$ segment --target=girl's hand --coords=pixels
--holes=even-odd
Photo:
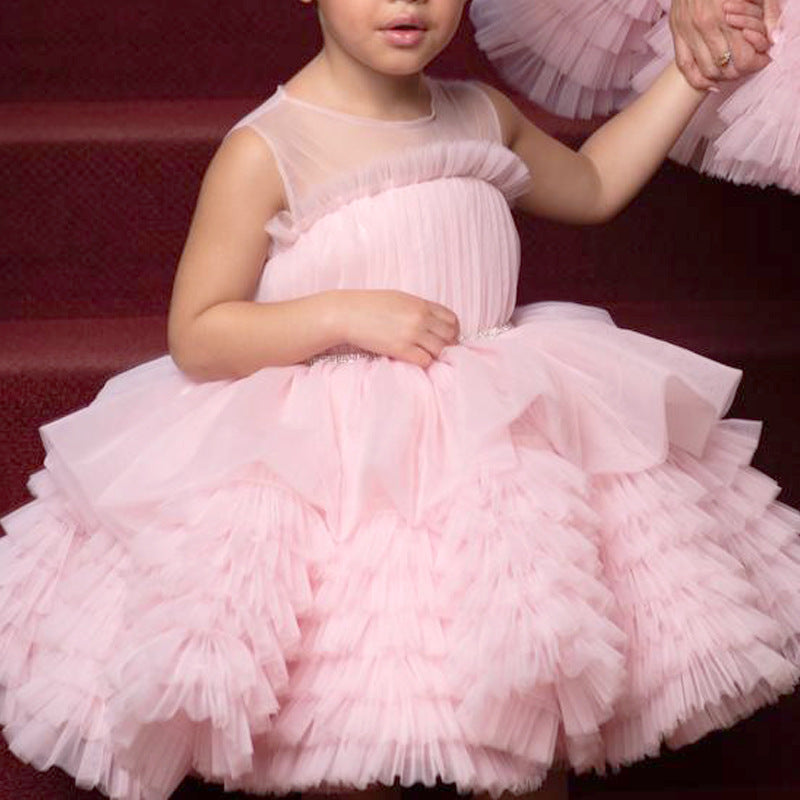
[[[426,368],[440,355],[444,347],[457,343],[460,329],[458,318],[452,310],[439,304],[405,292],[392,290],[345,290],[337,293],[342,313],[345,340],[353,346],[414,364]]]
[[[724,6],[731,0],[672,0],[669,19],[675,46],[676,62],[687,80],[694,88],[704,90],[712,88],[718,80],[732,80],[762,68],[770,62],[766,52],[771,45],[763,15],[765,0],[732,0],[733,15],[739,24],[729,21]],[[724,63],[726,54],[730,54],[728,62]]]

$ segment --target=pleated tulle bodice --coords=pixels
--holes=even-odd
[[[387,180],[383,182],[378,169],[369,169],[318,198],[302,212],[307,231],[296,237],[276,220],[272,230],[278,245],[264,272],[257,299],[275,301],[332,289],[349,288],[402,290],[451,307],[459,317],[464,334],[506,322],[514,309],[520,256],[518,235],[504,193],[514,189],[526,175],[512,154],[498,145],[466,141],[413,150],[380,168]],[[441,173],[449,164],[452,174]]]
[[[521,160],[501,144],[498,124],[490,99],[471,84],[429,82],[433,99],[431,115],[418,120],[389,122],[350,116],[293,100],[282,90],[243,121],[259,132],[274,150],[284,180],[290,207],[265,224],[273,243],[255,299],[277,301],[333,289],[399,289],[441,303],[457,312],[464,335],[508,322],[515,304],[520,255],[518,236],[508,204],[526,187],[529,175]],[[318,146],[320,125],[329,128],[323,141],[340,143],[330,148]],[[315,131],[306,141],[304,130]]]

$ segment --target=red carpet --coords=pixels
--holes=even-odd
[[[165,317],[173,275],[204,170],[225,129],[264,99],[316,51],[316,28],[309,10],[296,1],[133,0],[110,7],[92,0],[4,2],[0,32],[0,367],[0,445],[4,466],[0,480],[0,514],[26,500],[25,477],[41,465],[37,426],[86,404],[111,374],[165,352]],[[727,185],[666,164],[643,194],[613,223],[588,230],[520,219],[524,258],[519,300],[566,299],[608,307],[619,325],[664,338],[746,371],[731,415],[766,420],[756,464],[783,485],[782,501],[800,506],[800,329],[796,312],[800,295],[796,250],[800,200],[785,193]],[[632,767],[606,779],[574,779],[573,797],[636,800],[751,798],[774,800],[800,796],[800,700],[797,695],[691,747]],[[0,800],[54,800],[97,797],[75,789],[70,779],[56,770],[42,775],[1,750]],[[434,72],[496,80],[471,42],[467,25]],[[592,129],[530,110],[543,127],[574,145]],[[221,790],[187,781],[175,798],[222,797]]]

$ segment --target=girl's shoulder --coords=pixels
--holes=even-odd
[[[260,132],[269,128],[270,124],[282,116],[281,110],[283,93],[280,85],[272,94],[258,105],[236,121],[226,132],[224,138],[228,137],[236,131],[245,128],[255,129]]]
[[[495,101],[491,95],[498,91],[477,80],[471,79],[427,78],[436,96],[436,102],[441,118],[463,130],[472,131],[475,138],[503,141],[503,129]]]

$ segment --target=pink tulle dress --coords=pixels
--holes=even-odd
[[[428,368],[341,348],[292,367],[267,367],[243,379],[193,383],[166,355],[111,378],[89,407],[42,426],[46,465],[29,482],[36,499],[2,519],[8,534],[0,543],[0,677],[4,733],[14,753],[42,769],[54,763],[117,800],[165,799],[188,773],[257,793],[441,781],[466,791],[534,790],[553,764],[598,771],[690,742],[792,691],[800,676],[800,513],[776,500],[778,484],[749,465],[761,431],[759,421],[723,419],[742,373],[663,341],[618,328],[602,309],[560,302],[514,307],[521,250],[509,206],[531,179],[521,161],[504,146],[492,103],[477,84],[430,80],[431,114],[409,121],[380,121],[338,113],[294,98],[282,88],[237,124],[261,135],[279,162],[290,207],[266,223],[273,245],[256,297],[269,302],[336,288],[395,288],[444,303],[459,314],[463,337]]]
[[[625,106],[639,93],[645,90],[675,55],[667,14],[672,0],[472,0],[471,13],[478,43],[509,83],[543,107],[563,117],[584,118],[608,114]],[[709,94],[670,154],[672,158],[709,174],[739,183],[775,185],[800,194],[800,0],[780,0],[781,12],[769,54],[773,62],[759,72],[739,80],[720,84],[721,92]]]

